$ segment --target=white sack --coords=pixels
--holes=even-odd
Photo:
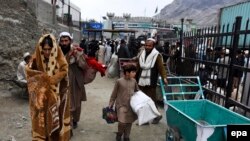
[[[145,94],[141,91],[138,91],[131,97],[130,104],[134,112],[137,114],[138,118],[138,124],[141,125],[148,122],[157,117],[161,115],[158,111],[152,99]]]

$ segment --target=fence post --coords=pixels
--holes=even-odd
[[[231,107],[230,106],[230,105],[229,101],[228,101],[231,96],[233,83],[233,77],[234,69],[233,65],[235,64],[236,55],[236,51],[238,47],[239,39],[240,34],[239,33],[241,26],[241,22],[242,18],[241,16],[237,16],[236,18],[235,27],[233,33],[233,46],[231,51],[230,52],[230,57],[231,59],[229,67],[229,73],[227,89],[226,95],[225,106],[227,108]]]
[[[177,57],[180,57],[182,56],[182,51],[183,37],[183,26],[184,18],[182,18],[181,21],[181,25],[180,38],[180,56]]]
[[[71,25],[71,18],[70,14],[72,14],[70,12],[71,4],[69,0],[68,7],[68,13],[67,22],[69,23],[67,23],[70,28]]]
[[[52,6],[52,22],[55,26],[56,24],[56,2],[52,0],[52,4],[51,2]]]
[[[82,23],[81,16],[81,12],[77,11],[79,12],[79,29],[81,32],[80,33],[82,34],[81,28],[82,30]]]

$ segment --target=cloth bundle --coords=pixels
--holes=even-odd
[[[138,91],[131,97],[130,104],[134,112],[137,114],[138,118],[138,125],[141,125],[148,122],[161,115],[157,109],[152,99],[145,94],[141,91]]]
[[[108,124],[114,123],[118,121],[117,115],[115,111],[111,108],[107,107],[106,107],[102,109],[102,118],[105,119]]]

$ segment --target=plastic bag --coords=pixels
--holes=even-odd
[[[106,120],[107,123],[110,124],[117,122],[118,120],[117,116],[116,111],[113,110],[113,108],[106,107],[102,109],[102,118]]]

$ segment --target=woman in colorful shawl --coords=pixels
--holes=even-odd
[[[31,119],[32,123],[32,140],[39,141],[68,141],[70,137],[70,117],[68,87],[68,65],[64,56],[61,50],[56,43],[56,40],[54,36],[50,34],[46,34],[41,37],[36,47],[35,53],[31,62],[26,68],[29,94],[29,99]]]

